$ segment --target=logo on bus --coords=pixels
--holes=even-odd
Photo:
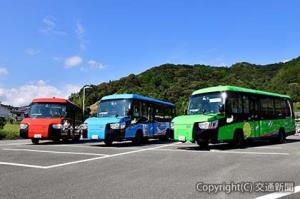
[[[245,124],[244,122],[243,129],[244,135],[245,137],[249,137],[251,134],[251,127],[250,123],[246,122]]]
[[[272,127],[273,122],[271,121],[269,121],[268,124],[269,127]]]

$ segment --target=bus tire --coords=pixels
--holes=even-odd
[[[136,133],[135,138],[133,140],[134,145],[141,145],[143,141],[143,132],[140,130],[139,129]]]
[[[76,136],[71,140],[74,142],[79,142],[80,140],[80,136]]]
[[[167,132],[166,130],[166,134],[159,137],[159,140],[164,142],[169,140],[168,130]]]
[[[281,129],[283,128],[279,129],[279,132],[277,137],[276,138],[275,142],[279,144],[281,144],[285,142],[286,137],[283,129]]]
[[[68,143],[69,141],[69,139],[67,138],[63,138],[62,141],[64,143]]]
[[[235,148],[243,148],[245,145],[245,139],[244,141],[243,131],[236,131],[234,135],[234,138],[232,143]]]
[[[208,149],[209,147],[209,142],[206,140],[201,140],[197,139],[196,141],[199,146],[200,149]]]
[[[111,146],[113,142],[114,141],[110,138],[106,138],[105,137],[104,142],[106,146]]]
[[[166,135],[166,139],[169,140],[173,139],[172,132],[172,130],[168,129],[167,128]]]
[[[39,139],[34,138],[32,139],[31,140],[33,144],[38,144],[39,143]]]

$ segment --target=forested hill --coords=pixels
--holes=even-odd
[[[221,85],[231,85],[240,86],[268,91],[291,95],[295,103],[300,101],[300,57],[284,63],[279,63],[264,65],[257,65],[244,62],[235,64],[230,67],[218,67],[203,65],[182,65],[166,64],[152,68],[138,75],[131,74],[118,80],[96,85],[92,85],[91,89],[86,90],[86,105],[89,106],[96,103],[101,98],[106,95],[117,93],[135,93],[171,102],[176,104],[178,114],[183,113],[187,103],[189,95],[195,90],[206,87]],[[82,95],[82,88],[79,93],[72,94],[69,98],[81,107]],[[300,103],[296,104],[300,107]]]

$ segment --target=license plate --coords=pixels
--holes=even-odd
[[[185,136],[179,136],[179,141],[185,142],[186,140]]]
[[[34,134],[34,138],[42,138],[42,135],[40,134]]]
[[[92,135],[92,139],[98,139],[98,135]]]

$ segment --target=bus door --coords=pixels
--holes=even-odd
[[[152,104],[150,104],[148,108],[148,119],[149,133],[149,137],[153,137],[155,133],[155,127],[156,129],[154,118],[154,108]]]
[[[260,136],[260,123],[259,106],[259,98],[255,96],[249,96],[249,120],[248,120],[250,124],[251,128],[251,133],[250,137],[255,138]]]
[[[154,136],[158,136],[162,135],[161,126],[162,122],[161,122],[163,118],[163,114],[162,113],[163,109],[162,109],[163,107],[159,105],[156,105],[154,109],[154,113],[153,128],[154,128],[153,130]]]
[[[143,132],[145,137],[152,137],[154,133],[153,118],[153,108],[150,103],[144,102],[142,104],[142,122],[141,122],[143,126]]]

